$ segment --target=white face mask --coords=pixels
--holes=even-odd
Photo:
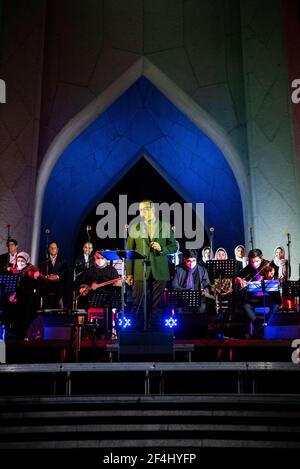
[[[23,268],[27,265],[22,262],[18,261],[17,264],[17,270],[20,270],[25,269]]]
[[[196,266],[197,260],[193,258],[194,259],[186,259],[185,262],[186,266],[190,269],[192,269]]]
[[[95,264],[100,267],[104,266],[104,264],[105,266],[107,262],[105,258],[98,258],[95,260]]]

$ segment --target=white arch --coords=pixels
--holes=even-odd
[[[246,239],[246,227],[251,224],[252,216],[251,201],[247,176],[239,155],[221,126],[205,111],[198,105],[172,81],[146,58],[141,58],[133,65],[92,102],[81,111],[57,134],[46,153],[38,173],[35,196],[33,229],[31,250],[32,256],[32,262],[37,262],[38,255],[42,212],[45,190],[52,171],[57,161],[69,144],[83,131],[121,95],[143,75],[159,90],[182,112],[215,143],[225,156],[234,174],[239,187],[242,201],[245,232]]]

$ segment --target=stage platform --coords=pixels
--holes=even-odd
[[[300,364],[277,362],[190,362],[147,362],[139,363],[117,362],[114,363],[62,363],[6,364],[0,365],[0,374],[1,382],[0,395],[67,395],[65,396],[95,394],[111,395],[144,394],[144,395],[220,393],[242,394],[246,393],[255,394],[259,393],[290,394],[300,395]]]
[[[292,340],[288,339],[278,340],[230,339],[206,339],[178,340],[174,339],[171,360],[176,362],[213,361],[233,362],[240,361],[272,361],[291,362],[293,353]],[[116,362],[120,360],[120,349],[118,340],[86,338],[79,343],[72,341],[60,340],[14,341],[6,342],[6,363],[11,364],[25,363],[82,362]],[[135,361],[141,361],[138,353]],[[159,356],[153,359],[159,361]]]

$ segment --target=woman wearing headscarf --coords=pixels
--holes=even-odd
[[[246,254],[245,247],[242,245],[237,245],[234,251],[235,257],[235,272],[236,274],[245,267],[248,263],[248,258],[244,255]]]
[[[272,265],[275,269],[275,277],[278,277],[279,279],[282,283],[287,280],[288,274],[288,262],[286,258],[285,260],[285,251],[283,247],[281,246],[276,246],[273,252],[274,252],[274,256],[270,264],[271,267]]]
[[[214,254],[210,246],[205,246],[202,250],[202,258],[199,263],[203,266],[205,267],[206,263],[208,260],[212,260],[214,258]]]
[[[216,300],[217,309],[220,308],[221,310],[229,307],[229,302],[228,304],[229,298],[226,296],[231,294],[233,290],[232,285],[232,279],[224,277],[215,278],[212,286],[212,290],[214,291],[217,301]],[[220,261],[224,260],[228,260],[228,253],[223,247],[219,247],[216,251],[214,258],[214,260]]]
[[[10,329],[17,339],[24,339],[28,327],[35,318],[40,305],[41,291],[42,282],[44,282],[43,277],[40,273],[38,267],[34,266],[30,263],[30,256],[26,251],[22,251],[17,254],[16,263],[16,267],[13,271],[13,274],[19,275],[18,285],[15,293],[11,294],[9,300],[9,306],[6,319]]]
[[[217,249],[214,258],[214,260],[226,260],[228,259],[228,255],[226,250],[223,248],[221,247]]]

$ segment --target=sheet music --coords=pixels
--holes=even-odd
[[[267,280],[253,281],[248,283],[247,286],[247,291],[254,293],[264,292],[263,291],[262,286],[262,282],[264,282],[264,291],[268,293],[271,292],[278,292],[280,289],[280,283],[278,279],[274,279],[272,280]]]

